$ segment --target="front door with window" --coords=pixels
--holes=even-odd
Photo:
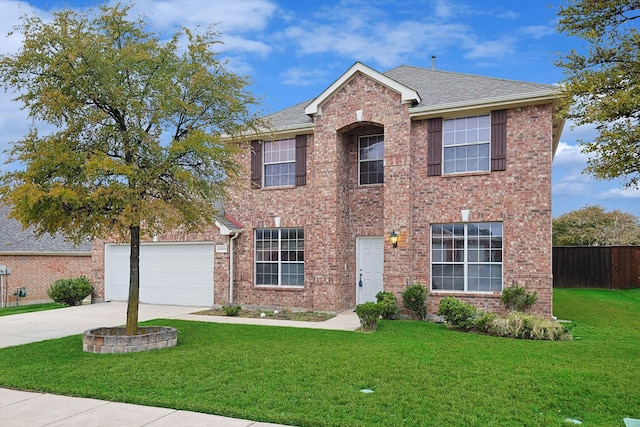
[[[383,290],[383,262],[384,242],[383,237],[358,237],[356,244],[357,248],[356,289],[356,298],[357,304],[361,304],[365,302],[371,301],[375,302],[377,293]]]

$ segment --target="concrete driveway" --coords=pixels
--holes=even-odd
[[[127,302],[108,302],[101,303],[7,316],[0,316],[0,348],[57,338],[83,333],[86,329],[108,326],[117,326],[126,324]],[[159,305],[139,304],[139,322],[159,318],[171,318],[178,317],[201,310],[206,307],[198,307]]]

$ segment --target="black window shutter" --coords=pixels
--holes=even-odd
[[[428,167],[427,174],[430,176],[436,176],[441,175],[442,170],[441,166],[442,162],[442,118],[433,118],[427,120],[428,128]]]
[[[255,141],[251,141],[251,188],[261,188],[262,184],[262,145],[261,141],[253,140]]]
[[[491,112],[491,171],[497,171],[506,170],[506,163],[507,131],[506,125],[507,119],[507,110],[495,110]]]
[[[302,186],[306,185],[306,155],[307,139],[307,135],[296,135],[295,172],[295,186]]]

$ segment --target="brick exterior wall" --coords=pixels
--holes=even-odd
[[[453,176],[427,176],[427,120],[411,121],[407,105],[402,104],[398,94],[363,75],[357,75],[322,105],[322,114],[314,118],[314,134],[308,137],[307,168],[307,185],[303,187],[250,189],[248,177],[243,188],[235,194],[230,212],[246,227],[237,244],[235,280],[237,302],[250,305],[281,306],[334,311],[351,308],[356,304],[356,236],[385,236],[383,288],[398,295],[410,284],[419,281],[428,286],[430,282],[430,224],[460,222],[460,209],[470,209],[472,221],[499,221],[503,223],[503,267],[504,287],[517,284],[539,293],[535,310],[544,316],[551,317],[551,191],[552,109],[550,104],[508,110],[507,127],[507,169],[503,171],[464,174]],[[281,217],[281,227],[305,227],[305,285],[302,289],[254,286],[254,228],[274,228],[273,217]],[[358,186],[357,144],[359,136],[384,133],[385,164],[383,185]],[[428,307],[433,314],[442,296],[457,296],[486,310],[503,311],[499,293],[468,293],[430,292]],[[393,228],[400,234],[398,248],[392,248],[387,237]],[[251,166],[247,152],[241,160],[247,169]],[[356,110],[363,110],[362,122],[356,122]]]
[[[24,255],[0,255],[0,264],[5,265],[11,270],[11,274],[2,279],[7,279],[6,300],[8,306],[16,306],[16,300],[13,294],[17,288],[25,287],[27,292],[26,298],[19,298],[19,304],[30,303],[51,302],[46,290],[58,279],[75,278],[83,275],[89,277],[91,273],[91,259],[90,254],[82,255],[40,255],[26,254]]]
[[[401,302],[400,291],[417,281],[430,286],[430,226],[434,223],[460,223],[460,209],[470,209],[472,222],[499,221],[503,223],[503,287],[518,284],[539,293],[535,311],[549,318],[552,312],[551,221],[552,106],[548,104],[509,109],[507,113],[507,168],[503,171],[440,176],[427,176],[427,120],[411,120],[408,105],[402,104],[400,94],[359,73],[328,99],[314,118],[314,131],[307,139],[306,186],[252,189],[249,174],[227,203],[227,211],[243,225],[244,231],[235,241],[234,302],[246,305],[336,311],[353,308],[356,303],[356,238],[367,236],[384,236],[384,289],[395,293]],[[254,230],[260,228],[275,228],[274,217],[281,217],[281,228],[300,227],[305,230],[305,285],[298,289],[254,285]],[[384,133],[384,184],[358,187],[358,136]],[[434,313],[442,296],[456,296],[487,310],[503,312],[499,293],[469,293],[429,292],[428,311]],[[221,305],[229,300],[229,254],[215,254],[215,301]],[[92,277],[97,294],[104,295],[104,242],[94,242],[92,261]],[[166,234],[158,238],[165,241],[197,240],[229,244],[229,239],[213,227],[199,235]],[[251,157],[249,148],[238,158],[248,172],[251,167]],[[394,249],[387,238],[392,229],[399,233],[398,247]],[[363,110],[362,120],[357,122],[355,110]]]

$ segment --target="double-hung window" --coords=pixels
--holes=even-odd
[[[359,185],[380,184],[384,182],[384,169],[383,165],[384,153],[384,135],[372,135],[370,136],[364,136],[359,138],[359,145],[358,149],[359,155]]]
[[[484,171],[490,171],[491,121],[491,115],[483,115],[449,119],[444,120],[443,125],[444,174]]]
[[[304,230],[300,228],[283,228],[281,229],[256,229],[255,234],[255,281],[257,285],[302,287],[304,283]]]
[[[264,187],[291,186],[295,185],[296,171],[296,140],[294,138],[281,140],[264,142]]]
[[[440,290],[466,292],[485,292],[502,291],[502,262],[503,244],[502,222],[490,222],[488,223],[435,224],[431,225],[431,290]]]

